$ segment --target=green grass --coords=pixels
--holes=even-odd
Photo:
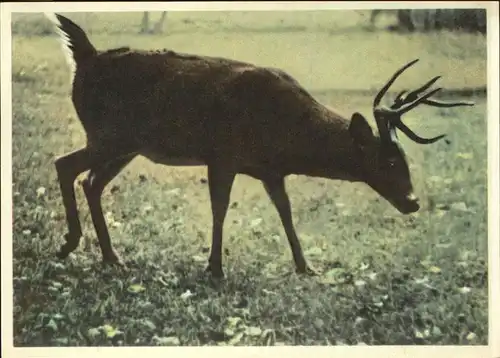
[[[295,276],[289,246],[274,208],[257,181],[240,175],[235,182],[225,228],[223,263],[227,279],[217,284],[203,273],[210,244],[211,217],[205,168],[173,168],[158,166],[138,157],[109,185],[102,199],[114,245],[131,269],[127,272],[103,265],[82,191],[77,184],[77,194],[86,241],[64,262],[54,258],[67,229],[53,161],[54,157],[82,146],[85,138],[69,99],[69,75],[59,45],[44,20],[36,15],[18,15],[13,17],[13,196],[14,342],[16,346],[155,345],[259,345],[398,344],[486,344],[488,340],[487,253],[487,187],[486,100],[477,96],[475,107],[450,109],[418,108],[405,120],[425,137],[446,132],[449,140],[423,147],[401,138],[410,158],[414,182],[424,207],[416,214],[404,217],[364,185],[292,176],[287,181],[296,225],[307,259],[324,273],[316,278]],[[171,47],[180,51],[230,57],[285,69],[316,94],[317,99],[348,114],[355,109],[369,115],[372,98],[347,94],[341,90],[378,88],[396,68],[417,56],[423,60],[402,77],[395,89],[418,85],[432,76],[443,74],[442,85],[447,88],[484,86],[486,82],[486,43],[482,36],[448,33],[404,36],[382,32],[365,33],[359,25],[364,19],[358,12],[326,13],[173,13],[167,23],[171,32],[161,36],[137,36],[140,14],[76,14],[71,18],[89,27],[93,43],[103,48],[129,44],[141,48]]]

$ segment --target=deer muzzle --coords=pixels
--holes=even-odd
[[[404,199],[398,201],[393,203],[397,210],[401,212],[403,214],[408,214],[413,213],[419,210],[420,206],[418,197],[415,194],[411,193],[404,197]]]

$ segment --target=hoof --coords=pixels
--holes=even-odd
[[[70,253],[72,252],[78,247],[81,237],[79,236],[75,238],[75,236],[72,236],[68,233],[64,235],[64,236],[66,243],[62,245],[60,249],[56,254],[56,255],[59,259],[63,259],[67,258]]]
[[[103,264],[108,265],[116,266],[126,268],[126,266],[124,262],[119,255],[112,251],[111,253],[104,255],[103,256]]]
[[[103,267],[106,268],[116,269],[117,270],[125,273],[130,271],[129,267],[121,260],[116,261],[104,260],[102,262]]]
[[[305,267],[299,268],[296,269],[296,273],[300,275],[312,276],[312,277],[321,275],[320,274],[320,272],[316,269],[309,265],[306,265]]]
[[[56,253],[56,257],[59,259],[63,260],[67,258],[70,252],[71,251],[65,250],[64,246],[62,246],[60,250]]]

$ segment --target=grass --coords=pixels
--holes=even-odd
[[[323,274],[315,279],[294,275],[291,254],[277,214],[258,181],[240,175],[235,182],[225,228],[224,282],[216,283],[204,274],[210,241],[211,217],[205,168],[173,168],[158,166],[138,157],[108,187],[102,199],[114,245],[129,267],[129,271],[103,266],[81,187],[77,184],[77,195],[86,239],[66,261],[54,258],[67,229],[53,161],[55,156],[83,146],[85,137],[69,100],[69,75],[56,39],[38,14],[13,16],[13,230],[14,342],[16,346],[158,345],[226,345],[487,344],[488,338],[487,255],[487,187],[486,100],[477,96],[475,107],[449,109],[419,108],[405,119],[417,132],[427,136],[446,132],[449,140],[423,147],[401,138],[410,158],[415,186],[424,206],[418,213],[404,217],[364,185],[293,176],[287,179],[295,222],[306,256]],[[369,114],[371,97],[347,94],[341,90],[376,88],[399,66],[417,56],[423,60],[400,79],[398,87],[415,86],[437,74],[443,74],[442,85],[448,89],[486,85],[486,44],[482,36],[447,33],[405,36],[383,32],[364,32],[358,25],[363,19],[360,12],[286,13],[172,13],[168,20],[169,34],[162,36],[138,36],[139,14],[75,14],[71,17],[91,29],[92,42],[103,48],[128,44],[142,48],[171,47],[180,51],[225,56],[283,68],[292,74],[322,102],[343,109],[347,114],[354,109]]]

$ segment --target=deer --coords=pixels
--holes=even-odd
[[[141,50],[124,47],[98,51],[92,44],[83,29],[66,17],[54,13],[46,15],[54,22],[72,71],[72,104],[86,134],[86,146],[55,158],[55,166],[67,222],[65,241],[56,255],[63,260],[78,247],[82,233],[73,184],[79,174],[87,172],[82,185],[104,262],[127,267],[113,248],[100,202],[105,188],[135,156],[142,156],[157,164],[171,166],[206,166],[212,218],[211,247],[205,271],[217,278],[223,278],[222,255],[223,228],[234,180],[239,173],[261,181],[280,218],[292,253],[296,273],[314,276],[320,274],[305,258],[293,221],[290,198],[285,187],[285,178],[292,174],[362,183],[366,184],[402,214],[414,213],[420,209],[419,200],[414,191],[406,155],[398,138],[397,129],[418,144],[431,144],[443,138],[445,134],[430,138],[421,137],[402,122],[402,116],[419,105],[439,107],[472,106],[472,101],[445,102],[432,97],[442,88],[429,89],[441,76],[434,77],[418,89],[400,92],[389,107],[380,102],[395,80],[419,59],[412,60],[396,71],[377,93],[373,101],[373,114],[378,131],[374,132],[366,117],[355,111],[350,117],[340,115],[334,109],[319,102],[295,79],[285,71],[226,58],[194,55],[168,50]]]

